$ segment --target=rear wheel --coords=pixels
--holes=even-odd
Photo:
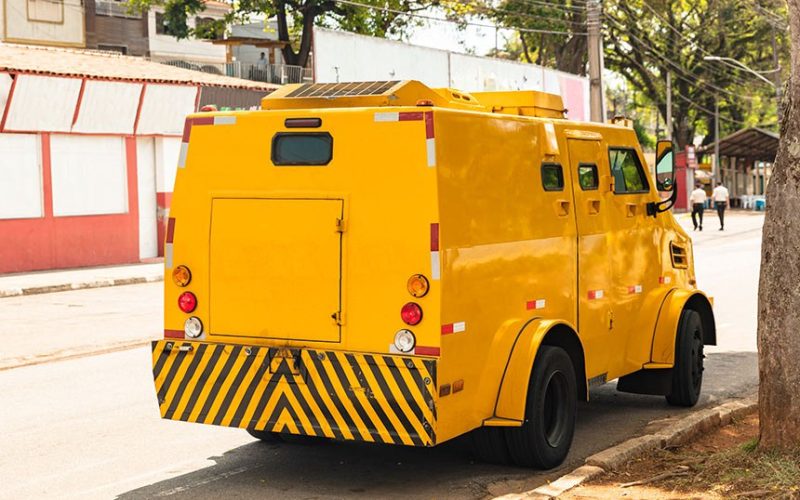
[[[542,346],[537,354],[529,386],[526,404],[525,422],[521,427],[505,429],[506,439],[510,456],[514,463],[521,466],[549,469],[560,465],[565,459],[570,448],[574,432],[576,414],[577,396],[575,373],[570,357],[562,348],[551,346]]]
[[[497,464],[510,464],[511,460],[503,429],[498,427],[481,427],[472,431],[470,435],[473,453],[479,461]]]
[[[665,396],[669,404],[676,406],[692,407],[697,403],[701,390],[704,366],[703,341],[703,328],[700,315],[694,310],[684,310],[681,316],[679,329],[676,340],[675,355],[670,395]]]
[[[328,439],[314,436],[298,435],[287,433],[281,433],[270,431],[263,431],[247,429],[247,432],[252,436],[264,442],[271,443],[275,443],[284,442],[290,444],[299,444],[304,445],[320,443],[325,441]]]
[[[281,440],[279,433],[268,431],[261,430],[247,429],[248,434],[264,442],[271,443],[280,442]]]

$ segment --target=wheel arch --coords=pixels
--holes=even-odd
[[[703,326],[703,343],[707,345],[716,345],[716,326],[711,301],[703,292],[696,290],[689,290],[673,289],[665,298],[660,309],[653,336],[651,351],[650,362],[659,365],[674,365],[675,343],[682,312],[687,309],[696,311],[700,315]]]
[[[535,319],[525,324],[519,333],[510,353],[500,385],[494,411],[494,418],[520,423],[524,420],[527,395],[530,378],[539,348],[543,345],[553,346],[563,348],[569,355],[575,369],[577,393],[575,397],[588,398],[588,387],[585,372],[585,358],[583,346],[573,326],[565,321]]]

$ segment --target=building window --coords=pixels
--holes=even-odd
[[[28,21],[62,24],[64,23],[64,0],[27,0],[27,17]]]
[[[123,55],[127,55],[127,47],[125,46],[114,45],[98,44],[98,50],[119,53]]]
[[[155,15],[156,23],[156,33],[162,35],[167,35],[174,36],[174,32],[170,29],[166,20],[165,14],[157,11]]]
[[[195,17],[195,33],[197,38],[208,39],[218,39],[223,37],[223,32],[222,27],[214,18],[208,17]]]

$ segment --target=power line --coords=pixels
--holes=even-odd
[[[697,48],[700,52],[706,55],[713,56],[713,54],[701,46],[694,40],[688,37],[685,33],[674,26],[663,16],[658,12],[646,1],[642,0],[642,5],[648,9],[653,15],[661,21],[671,30],[684,40],[690,43],[693,48]],[[720,72],[719,67],[715,65],[708,64],[708,61],[703,61],[708,67],[711,72],[723,76],[729,76],[738,83],[742,85],[746,85],[750,82],[725,72]]]
[[[408,12],[360,3],[349,0],[335,0],[337,3],[397,14],[422,19],[441,22],[446,22],[469,26],[493,29],[502,29],[515,30],[522,32],[545,34],[570,35],[576,35],[585,36],[589,34],[585,32],[550,30],[544,30],[511,26],[501,26],[478,23],[470,21],[457,21],[449,19],[438,18],[433,16],[426,15]]]
[[[755,101],[754,97],[735,93],[706,81],[700,80],[697,76],[690,74],[683,68],[659,52],[659,50],[632,33],[626,32],[627,36],[639,42],[645,48],[649,51],[653,58],[663,61],[677,70],[676,77],[686,82],[697,86],[707,92],[709,92],[701,87],[707,87],[712,89],[716,92],[720,92],[735,97],[745,99],[751,101]],[[625,31],[625,26],[616,19],[604,13],[606,19],[617,25],[618,28]]]

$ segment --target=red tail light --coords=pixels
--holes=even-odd
[[[196,297],[193,293],[189,292],[184,292],[179,296],[178,303],[179,307],[182,311],[186,313],[190,313],[195,310],[197,305],[197,301]]]
[[[417,303],[409,302],[402,307],[401,312],[401,319],[407,324],[412,326],[419,324],[422,319],[423,313],[421,308]]]

